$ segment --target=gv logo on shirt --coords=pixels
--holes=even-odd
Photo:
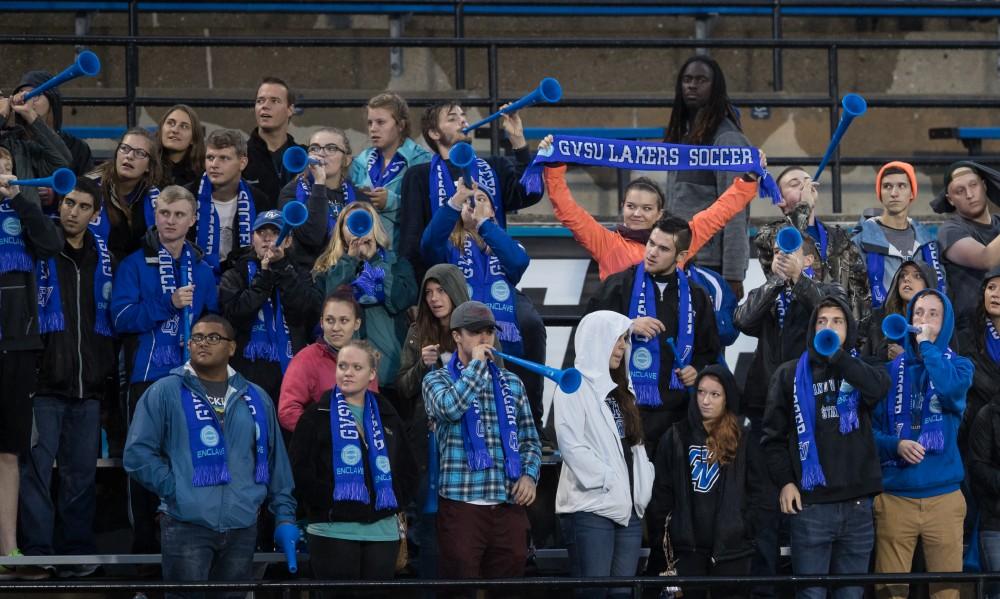
[[[691,446],[689,449],[689,464],[691,473],[692,487],[695,492],[707,493],[711,490],[718,479],[720,471],[718,463],[710,464],[709,462],[711,454],[706,446]]]

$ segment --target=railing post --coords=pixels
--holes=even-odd
[[[488,64],[489,98],[490,106],[488,114],[496,112],[499,108],[498,60],[498,52],[496,44],[491,43],[488,47]],[[500,147],[500,120],[498,119],[491,123],[490,128],[491,155],[498,155]]]
[[[136,126],[137,122],[136,97],[136,89],[139,83],[138,52],[136,44],[136,39],[138,35],[138,0],[129,0],[128,9],[128,31],[129,41],[126,46],[125,65],[125,80],[127,108],[127,124],[129,128]]]
[[[465,49],[462,45],[455,48],[455,86],[456,90],[464,90],[466,86],[465,59]],[[460,39],[464,39],[464,2],[461,0],[455,1],[454,14],[454,37]]]
[[[839,83],[838,48],[837,44],[831,44],[828,50],[828,68],[830,112],[829,116],[831,140],[837,127],[839,119]],[[836,214],[842,213],[841,181],[840,150],[839,145],[835,149],[832,157],[831,174],[832,211]]]
[[[773,91],[781,91],[783,88],[783,77],[782,54],[781,48],[776,46],[772,50],[772,64],[773,78],[772,85]],[[781,40],[782,34],[781,0],[774,0],[772,10],[772,39],[776,42]]]

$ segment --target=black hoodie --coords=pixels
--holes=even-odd
[[[693,398],[689,403],[687,418],[677,423],[665,433],[659,442],[655,462],[656,474],[651,502],[647,508],[647,521],[650,527],[650,538],[661,539],[664,518],[671,513],[669,531],[674,551],[682,553],[698,551],[708,554],[717,562],[741,558],[752,554],[754,529],[751,518],[764,495],[763,480],[767,475],[760,446],[749,442],[748,428],[741,426],[741,436],[734,460],[723,467],[709,467],[697,449],[706,447],[707,435],[697,401]],[[726,411],[740,415],[740,395],[734,377],[724,365],[709,365],[700,372],[694,386],[695,390],[703,377],[711,375],[722,384],[726,395]],[[663,556],[657,555],[650,560],[659,561]],[[661,543],[653,542],[654,549],[658,549]]]
[[[812,348],[816,322],[822,303],[812,312],[807,335],[807,345],[814,386],[815,415],[814,432],[816,447],[827,484],[808,491],[801,488],[801,467],[798,437],[795,424],[793,398],[797,358],[781,365],[771,379],[763,423],[763,444],[771,477],[779,489],[791,482],[799,487],[804,504],[839,502],[878,494],[882,489],[881,467],[872,432],[871,411],[885,396],[891,383],[883,365],[850,356],[841,347],[829,359],[821,356]],[[839,415],[836,408],[837,390],[844,379],[859,391],[858,413],[859,427],[847,434],[839,433]],[[841,308],[847,319],[846,347],[852,347],[857,340],[857,324],[842,297],[831,296],[827,299]]]

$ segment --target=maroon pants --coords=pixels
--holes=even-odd
[[[525,507],[508,504],[482,506],[440,498],[437,519],[437,527],[439,550],[439,573],[442,578],[451,579],[482,578],[511,578],[524,576],[527,555],[529,524]]]

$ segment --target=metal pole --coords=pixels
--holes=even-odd
[[[462,90],[466,88],[465,57],[465,52],[464,47],[455,47],[455,89]],[[455,3],[455,9],[454,36],[460,39],[464,39],[464,3],[460,0]]]
[[[829,114],[830,132],[831,138],[837,127],[839,119],[839,87],[838,54],[837,45],[833,44],[828,49],[829,102],[830,102]],[[835,214],[842,212],[841,181],[840,149],[838,145],[833,154],[831,170],[832,192],[832,209]]]
[[[498,61],[497,45],[491,43],[488,48],[488,67],[489,89],[488,91],[490,104],[489,114],[496,112],[499,108]],[[491,122],[490,135],[491,146],[490,151],[491,155],[498,155],[500,147],[500,128],[499,119]]]
[[[126,45],[125,76],[127,111],[127,124],[129,128],[137,126],[136,98],[136,90],[139,80],[138,50],[134,40],[138,35],[138,11],[137,0],[129,0],[128,9],[128,33],[130,40]]]
[[[779,47],[775,47],[772,51],[772,59],[773,81],[772,86],[774,91],[782,91],[783,85],[782,51]],[[781,7],[781,0],[774,0],[772,11],[772,39],[776,41],[780,40],[782,36]]]

